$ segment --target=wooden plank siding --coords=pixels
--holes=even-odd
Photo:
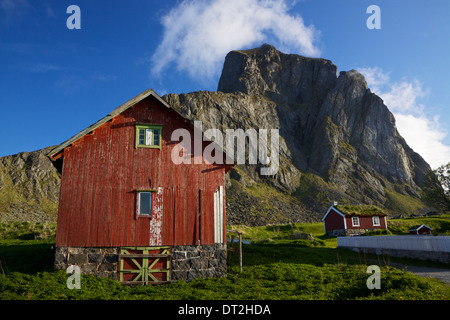
[[[64,148],[64,156],[62,174],[56,246],[89,247],[139,246],[160,245],[198,245],[199,235],[202,244],[214,244],[214,191],[225,184],[225,165],[201,164],[173,164],[171,154],[176,142],[171,142],[171,134],[175,129],[184,128],[191,132],[193,146],[193,126],[172,109],[166,107],[153,96],[149,96],[101,125]],[[162,148],[135,148],[135,125],[139,123],[162,125]],[[152,221],[147,217],[136,217],[137,190],[160,190],[152,201],[162,207],[161,216],[153,217],[162,221]],[[200,193],[201,220],[198,220]],[[203,149],[210,143],[203,142]],[[161,228],[156,233],[155,228]]]
[[[325,231],[330,231],[340,229],[345,229],[344,221],[344,217],[338,213],[333,209],[330,209],[330,210],[324,222],[325,224]]]
[[[386,229],[385,219],[384,216],[379,216],[380,224],[381,225],[377,226],[373,225],[373,216],[358,216],[359,220],[359,226],[353,226],[352,221],[352,216],[347,216],[345,217],[346,221],[347,229]]]

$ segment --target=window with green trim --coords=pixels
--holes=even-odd
[[[146,148],[156,148],[160,149],[161,147],[162,126],[154,125],[136,125],[136,149],[141,147]]]

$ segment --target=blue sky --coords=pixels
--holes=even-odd
[[[270,43],[284,52],[329,59],[342,71],[357,69],[365,75],[370,88],[381,96],[396,118],[398,129],[413,149],[418,152],[434,167],[450,161],[450,24],[449,20],[450,2],[445,0],[424,1],[406,0],[326,0],[279,1],[275,0],[204,0],[198,1],[90,0],[0,0],[0,156],[35,150],[63,142],[107,114],[113,109],[151,87],[160,95],[168,93],[186,93],[199,90],[216,90],[225,56],[231,50],[257,47],[264,43]],[[381,11],[381,30],[369,30],[365,22],[371,15],[365,12],[370,5],[378,5]],[[77,5],[81,11],[81,30],[69,30],[65,23],[71,15],[65,12],[70,5]]]

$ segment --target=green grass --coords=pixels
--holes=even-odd
[[[424,224],[432,228],[432,235],[450,235],[450,214],[445,215],[440,215],[424,217],[411,217],[400,219],[396,219],[388,220],[388,228],[392,233],[400,235],[403,234],[409,234],[408,229],[415,225],[419,225]]]
[[[0,241],[0,299],[7,300],[23,299],[28,300],[110,300],[114,299],[127,300],[144,300],[148,299],[167,300],[228,300],[250,300],[254,299],[269,300],[285,299],[306,300],[324,299],[337,300],[357,299],[422,300],[450,300],[450,287],[437,280],[421,278],[410,273],[386,265],[390,258],[357,254],[351,251],[335,248],[335,238],[324,237],[322,223],[316,223],[252,228],[241,228],[249,238],[255,236],[261,240],[255,244],[243,245],[243,272],[239,273],[237,254],[232,254],[229,260],[227,277],[218,279],[197,279],[190,282],[178,281],[170,285],[152,286],[122,286],[116,281],[85,275],[81,275],[81,290],[69,290],[65,284],[69,275],[63,271],[53,272],[54,243],[52,238],[35,240],[9,239]],[[366,271],[369,264],[378,264],[381,269],[381,289],[368,290],[366,282],[369,275]],[[314,240],[298,238],[296,232],[303,234],[313,234]]]
[[[94,299],[108,300],[112,299],[129,300],[228,300],[251,300],[255,299],[268,300],[303,300],[328,299],[332,300],[361,299],[414,299],[425,300],[450,299],[449,287],[437,281],[418,277],[406,272],[386,266],[381,266],[381,290],[368,290],[366,283],[368,277],[366,264],[359,264],[356,257],[351,251],[328,248],[308,248],[291,245],[261,245],[244,245],[244,259],[243,272],[239,274],[236,257],[232,257],[226,278],[214,279],[197,279],[190,282],[179,281],[170,285],[154,286],[121,286],[118,282],[89,275],[81,275],[81,290],[70,290],[65,286],[68,276],[64,271],[52,272],[47,271],[30,274],[21,272],[14,272],[0,275],[0,299],[55,300],[89,300]]]
[[[0,224],[0,240],[17,239],[22,240],[43,239],[54,238],[56,230],[56,223],[40,223],[23,221],[19,221],[15,222],[5,222]]]
[[[386,201],[384,204],[385,208],[392,213],[405,213],[403,214],[415,213],[417,212],[425,207],[424,203],[417,198],[398,193],[399,192],[386,190]]]
[[[228,226],[229,229],[238,231],[243,234],[243,239],[252,241],[252,243],[280,243],[288,241],[297,241],[299,244],[302,243],[306,246],[312,246],[337,247],[337,241],[336,237],[330,237],[325,235],[323,222],[318,222],[316,223],[294,223],[282,225],[278,225],[255,227],[251,227],[240,225]]]

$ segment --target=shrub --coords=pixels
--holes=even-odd
[[[381,230],[376,230],[367,232],[362,235],[366,236],[372,236],[385,235],[389,235],[393,234],[387,229],[379,229]]]

